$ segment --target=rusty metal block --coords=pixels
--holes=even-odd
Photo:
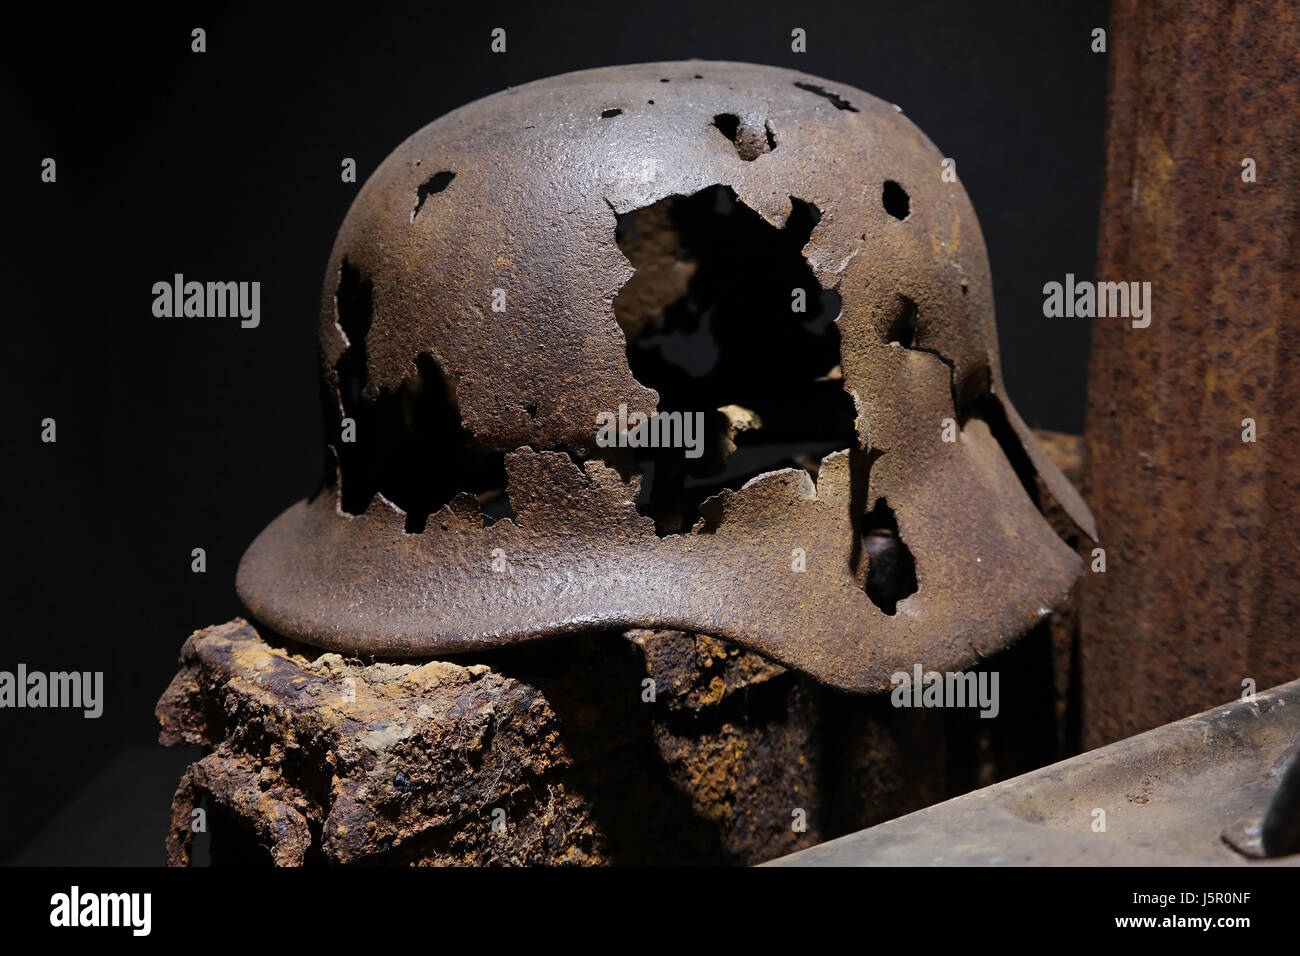
[[[245,622],[238,620],[192,634],[182,649],[181,668],[157,706],[164,744],[198,744],[208,752],[186,772],[176,794],[166,857],[175,866],[189,861],[194,809],[205,805],[213,824],[212,849],[252,841],[269,862],[455,864],[755,863],[900,814],[1051,758],[1050,662],[1043,629],[993,661],[1026,696],[1004,692],[1005,722],[980,720],[977,715],[894,710],[886,697],[843,694],[718,639],[670,631],[564,638],[562,648],[527,646],[484,655],[475,662],[363,662],[280,640],[265,641]]]
[[[616,859],[750,861],[821,838],[816,821],[803,834],[791,831],[789,806],[815,772],[808,766],[813,720],[790,716],[810,707],[805,689],[780,667],[738,660],[739,650],[687,635],[638,633],[631,641],[579,639],[559,667],[543,653],[515,663],[528,682],[482,665],[462,666],[446,662],[362,664],[333,655],[269,646],[242,620],[194,634],[183,647],[182,668],[158,706],[165,744],[198,743],[211,751],[189,769],[178,790],[167,859],[175,865],[187,862],[192,811],[203,797],[255,836],[278,865],[308,862],[501,863],[608,863]],[[641,682],[650,675],[670,702],[662,719],[650,719],[654,705],[640,700]],[[751,698],[746,714],[729,713],[725,699],[742,692]]]

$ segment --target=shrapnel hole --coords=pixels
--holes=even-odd
[[[417,188],[417,200],[411,214],[411,222],[416,218],[428,196],[439,193],[446,189],[455,177],[456,173],[449,171],[440,171],[430,177]]]
[[[406,530],[414,534],[424,530],[427,517],[464,491],[476,496],[488,521],[513,516],[505,490],[504,454],[485,450],[461,424],[452,387],[433,357],[425,353],[416,359],[416,372],[394,390],[382,390],[372,398],[366,398],[366,338],[372,319],[372,284],[344,259],[336,299],[338,323],[350,343],[335,365],[343,416],[354,421],[354,441],[343,441],[341,435],[333,436],[341,479],[340,504],[345,513],[362,514],[378,492],[406,512]]]
[[[883,185],[882,196],[882,205],[889,214],[900,221],[906,219],[910,213],[910,199],[907,193],[899,183],[888,179]]]
[[[659,412],[703,413],[703,454],[689,459],[682,448],[634,449],[636,463],[644,475],[638,510],[654,518],[659,535],[688,531],[700,516],[700,503],[726,488],[734,489],[758,474],[791,466],[816,468],[822,457],[834,450],[856,447],[855,408],[839,377],[839,295],[822,289],[802,253],[821,215],[815,206],[792,197],[792,213],[780,230],[740,202],[729,187],[713,186],[689,196],[675,196],[618,217],[616,241],[636,271],[614,300],[615,315],[626,335],[629,365],[637,380],[660,393]],[[727,436],[750,413],[762,425],[734,430],[735,450],[728,455]],[[795,290],[803,290],[804,312],[794,311]]]
[[[896,517],[883,496],[877,500],[872,510],[861,517],[861,546],[868,556],[868,566],[864,589],[871,601],[886,614],[895,615],[899,601],[916,592],[918,588],[913,557],[910,550],[899,535]]]
[[[961,410],[961,399],[957,391],[956,368],[954,361],[935,348],[920,344],[917,339],[921,331],[919,306],[909,297],[899,294],[898,299],[898,306],[889,328],[888,335],[889,341],[894,342],[905,348],[930,354],[937,358],[947,366],[949,374],[949,383],[954,409]]]
[[[906,297],[901,297],[903,301],[903,307],[894,320],[890,332],[890,340],[896,342],[906,348],[912,348],[914,342],[919,320],[919,311],[915,302]]]
[[[740,120],[737,115],[729,113],[722,113],[714,116],[713,121],[713,125],[718,129],[730,140],[734,143],[740,128]]]
[[[733,145],[742,160],[752,161],[775,148],[775,142],[770,126],[766,124],[760,129],[745,125],[737,114],[722,113],[714,116],[712,123]]]

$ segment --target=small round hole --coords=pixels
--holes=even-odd
[[[899,220],[905,220],[910,213],[910,200],[908,194],[897,182],[890,180],[884,183],[882,195],[882,203],[885,209],[890,215]]]

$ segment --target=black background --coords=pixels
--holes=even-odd
[[[321,462],[316,380],[316,327],[322,274],[333,236],[359,186],[340,182],[340,161],[353,156],[362,181],[403,138],[456,106],[507,87],[569,70],[621,63],[692,58],[743,60],[797,68],[898,103],[956,165],[981,221],[992,265],[1003,363],[1010,395],[1031,426],[1081,430],[1088,332],[1085,321],[1042,317],[1042,285],[1067,273],[1092,276],[1099,195],[1106,57],[1090,52],[1090,30],[1108,23],[1105,2],[693,3],[456,4],[315,6],[296,12],[217,4],[158,15],[83,15],[52,4],[19,14],[6,29],[6,182],[19,213],[8,221],[2,391],[5,622],[0,669],[105,671],[106,714],[96,721],[65,711],[0,710],[0,860],[29,844],[21,861],[160,860],[174,765],[156,769],[153,706],[175,669],[177,649],[189,632],[239,614],[232,578],[242,550],[273,516],[315,487]],[[261,281],[262,326],[245,331],[235,319],[155,319],[151,286],[179,272],[199,280]],[[490,53],[490,31],[499,25],[508,31],[508,53]],[[58,183],[41,183],[41,159],[57,159]],[[40,421],[57,419],[58,443],[40,442]],[[808,53],[789,50],[793,27],[807,30]],[[190,52],[190,30],[207,30],[207,53]],[[207,549],[207,573],[189,571],[195,547]]]

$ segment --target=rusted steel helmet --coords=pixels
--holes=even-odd
[[[440,118],[397,147],[362,188],[342,226],[326,271],[321,320],[328,468],[322,489],[276,518],[245,553],[237,590],[254,617],[285,636],[341,653],[409,657],[479,651],[586,629],[666,628],[717,635],[851,692],[884,689],[897,668],[959,669],[1006,645],[1065,598],[1082,564],[1037,508],[1041,488],[1092,538],[1092,516],[1005,398],[998,359],[989,268],[978,222],[960,183],[944,180],[941,154],[897,108],[856,89],[781,68],[695,60],[598,69],[562,75],[489,96]]]

